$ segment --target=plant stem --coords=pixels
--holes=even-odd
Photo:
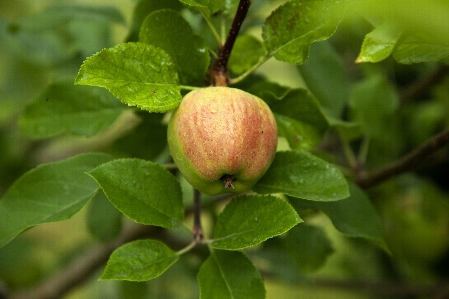
[[[430,156],[443,147],[449,144],[449,128],[431,139],[426,143],[409,154],[384,168],[356,179],[356,183],[361,187],[366,189],[376,185],[394,176],[416,168],[426,160]]]
[[[218,57],[211,69],[211,82],[213,86],[228,86],[229,80],[227,69],[227,65],[230,54],[241,27],[242,23],[246,16],[248,11],[251,4],[251,0],[240,0],[237,11],[232,24],[225,43],[219,50]]]
[[[194,235],[194,240],[198,243],[203,241],[204,239],[201,222],[201,201],[200,203],[201,197],[201,192],[196,189],[194,189],[194,207],[193,211],[194,215],[194,229],[193,227]]]
[[[206,12],[205,8],[203,8],[199,7],[198,9],[207,23],[217,41],[220,47],[222,46],[222,41],[219,34],[218,33],[212,23],[209,17]]]
[[[229,79],[229,83],[232,84],[238,83],[239,82],[243,80],[252,73],[259,67],[268,60],[268,59],[272,57],[268,55],[259,60],[257,63],[243,73],[237,77],[232,79]]]

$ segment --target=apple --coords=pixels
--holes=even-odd
[[[267,104],[259,98],[239,89],[217,86],[198,89],[188,93],[174,112],[169,122],[168,129],[168,142],[171,154],[176,165],[188,182],[197,189],[205,194],[212,195],[227,193],[240,193],[250,190],[268,169],[274,158],[277,146],[277,128],[274,116]]]

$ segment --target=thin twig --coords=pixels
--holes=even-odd
[[[241,27],[242,23],[246,16],[248,11],[251,4],[251,0],[240,0],[237,11],[232,24],[226,40],[224,45],[219,49],[218,58],[212,67],[211,72],[211,77],[212,85],[217,86],[227,86],[229,81],[227,70],[227,65],[230,54]]]
[[[155,229],[149,226],[135,225],[124,231],[120,237],[110,243],[103,245],[99,245],[94,247],[70,263],[67,267],[31,289],[12,294],[8,299],[57,299],[62,297],[63,295],[76,286],[82,284],[94,272],[104,264],[115,249],[128,242],[146,236]]]
[[[402,91],[400,97],[401,102],[405,102],[419,95],[423,92],[427,90],[431,87],[441,82],[444,78],[449,72],[449,65],[441,65],[435,72],[424,78],[420,80],[409,85],[409,87]]]
[[[429,157],[440,149],[449,144],[449,128],[431,139],[423,145],[399,160],[384,168],[356,179],[356,183],[361,187],[366,189],[376,185],[392,177],[417,168],[421,164],[425,162]]]
[[[194,233],[194,238],[196,242],[202,242],[204,238],[201,222],[201,194],[199,190],[195,189],[194,190],[194,205],[193,209],[194,217],[194,225],[193,229]]]

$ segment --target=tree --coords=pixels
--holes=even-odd
[[[53,3],[29,13],[27,3],[17,2],[15,7],[0,2],[1,18],[0,137],[0,280],[3,297],[14,299],[25,298],[319,298],[446,298],[449,254],[449,202],[447,174],[449,133],[448,126],[449,105],[447,1],[325,0],[257,1],[141,0],[133,4],[132,24],[127,28],[122,8]],[[270,168],[249,193],[237,195],[204,196],[192,189],[172,163],[167,147],[167,120],[188,91],[211,85],[229,85],[263,98],[275,115],[279,136],[278,152]],[[126,28],[126,34],[117,34],[117,27]]]

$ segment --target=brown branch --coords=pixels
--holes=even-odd
[[[211,82],[213,86],[227,86],[229,79],[227,70],[227,66],[228,60],[236,39],[240,30],[242,24],[246,16],[252,1],[250,0],[240,0],[237,11],[232,24],[226,40],[224,45],[220,47],[217,59],[212,67],[211,74]]]
[[[423,92],[427,90],[431,87],[441,82],[444,78],[449,72],[449,65],[443,65],[438,68],[435,72],[424,78],[410,84],[408,88],[401,92],[400,97],[401,102],[406,102],[406,101],[415,97],[419,95]]]
[[[194,205],[193,209],[194,217],[194,225],[193,229],[194,233],[194,238],[196,242],[202,242],[204,238],[202,229],[201,220],[201,194],[199,190],[195,189],[194,190]]]
[[[440,149],[449,144],[449,128],[431,139],[423,145],[399,160],[384,168],[367,175],[360,177],[355,180],[359,186],[366,189],[376,185],[392,177],[403,173],[415,169],[428,159],[432,155]]]

